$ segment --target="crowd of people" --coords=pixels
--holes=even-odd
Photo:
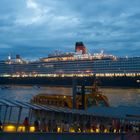
[[[23,120],[23,125],[25,129],[23,130],[26,132],[30,132],[30,126],[34,126],[34,132],[85,132],[106,133],[122,133],[129,132],[140,133],[140,123],[124,122],[123,123],[117,120],[113,120],[109,122],[105,122],[87,120],[88,121],[76,121],[70,122],[62,120],[61,121],[55,120],[46,120],[45,118],[39,119],[35,119],[33,124],[30,124],[29,121],[28,117],[25,117],[24,122]],[[0,132],[4,131],[3,130],[3,125],[1,121],[0,122]]]
[[[129,132],[140,133],[140,123],[135,124],[129,123],[131,122],[126,122],[120,123],[119,121],[113,120],[109,123],[107,123],[107,124],[95,121],[89,121],[91,120],[85,121],[78,121],[70,122],[62,120],[60,121],[52,120],[48,120],[48,121],[44,118],[40,119],[35,119],[34,124],[33,123],[35,130],[33,131],[38,132],[93,132],[108,133],[106,132],[114,133]],[[25,127],[25,131],[29,131],[29,125],[28,118],[26,117],[23,123]]]

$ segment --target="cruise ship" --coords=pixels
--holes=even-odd
[[[37,85],[60,86],[71,86],[74,78],[75,78],[78,85],[83,85],[89,86],[93,84],[96,80],[99,86],[106,87],[135,87],[140,88],[140,57],[118,57],[111,55],[104,54],[104,52],[91,54],[87,51],[87,49],[83,43],[84,42],[76,42],[75,47],[75,51],[71,53],[61,53],[57,51],[53,54],[49,54],[46,58],[41,58],[37,60],[33,61],[27,61],[21,58],[20,55],[16,55],[16,59],[12,59],[11,56],[8,56],[7,60],[0,60],[0,85],[4,84],[8,85],[10,84],[31,85]]]

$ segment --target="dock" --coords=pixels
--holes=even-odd
[[[133,136],[135,139],[132,140],[139,140],[139,136],[140,136],[139,130],[134,132],[130,132],[120,131],[122,130],[117,131],[114,129],[111,133],[109,130],[106,125],[104,131],[102,131],[98,128],[96,128],[96,130],[91,129],[87,131],[88,130],[80,131],[76,131],[71,127],[68,132],[64,132],[60,130],[60,125],[57,125],[57,132],[44,132],[38,131],[40,132],[35,132],[35,127],[33,123],[34,117],[33,118],[34,112],[35,111],[37,111],[38,115],[44,117],[46,116],[46,119],[67,120],[70,124],[74,119],[77,120],[83,121],[89,119],[91,122],[98,118],[101,121],[107,122],[111,119],[112,120],[118,120],[121,122],[133,123],[132,125],[138,126],[140,123],[140,108],[136,107],[122,107],[124,106],[116,107],[98,107],[90,108],[86,110],[71,109],[44,105],[40,105],[32,104],[28,102],[24,102],[15,100],[0,99],[0,116],[2,124],[2,128],[3,130],[0,134],[0,140],[18,140],[20,136],[20,140],[24,140],[24,139],[28,140],[32,138],[35,140],[44,140],[44,137],[46,137],[50,140],[56,139],[59,140],[61,139],[66,140],[70,139],[77,140],[77,139],[84,140],[88,138],[88,140],[98,139],[98,140],[102,139],[107,140],[130,140],[125,138],[128,137],[128,133],[130,138]],[[22,112],[24,112],[24,110],[27,110],[28,117],[29,119],[30,127],[28,132],[25,131],[25,127],[22,122],[25,116],[22,116]],[[15,109],[18,113],[15,122],[12,121],[12,113]]]

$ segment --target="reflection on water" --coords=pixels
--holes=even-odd
[[[40,93],[55,94],[70,94],[72,93],[72,89],[67,87],[41,87],[23,86],[10,86],[12,87],[4,88],[0,88],[0,98],[15,99],[15,100],[24,101],[30,101],[31,98],[35,95]],[[140,108],[140,89],[132,89],[112,88],[101,88],[102,94],[106,95],[108,98],[111,106],[121,106],[119,105],[128,106],[139,106]]]
[[[117,89],[111,88],[107,88],[109,89],[102,89],[102,94],[106,95],[108,98],[111,106],[139,106],[140,108],[140,89],[127,89],[115,88]]]

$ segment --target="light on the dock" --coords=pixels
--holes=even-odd
[[[35,132],[35,127],[33,126],[30,127],[30,132]]]
[[[59,127],[57,127],[57,131],[58,133],[61,132],[61,128]]]
[[[76,131],[72,128],[70,128],[70,132],[74,132]]]
[[[100,131],[97,127],[96,129],[96,133],[99,133]]]
[[[94,132],[93,129],[90,129],[90,132]]]
[[[4,126],[4,131],[9,132],[15,132],[16,130],[16,126],[12,125],[6,125],[8,126]]]
[[[17,130],[19,132],[25,132],[25,127],[23,126],[19,126]]]
[[[82,129],[78,128],[78,132],[81,132],[81,130]]]
[[[5,125],[4,127],[4,131],[7,132],[16,132],[16,125]],[[18,126],[17,131],[18,132],[25,132],[25,127],[23,125],[19,125],[21,126]],[[30,126],[30,127],[29,131],[32,132],[36,131],[35,130],[35,127],[34,126]]]
[[[114,129],[114,133],[116,133],[116,129]]]
[[[106,129],[104,129],[104,133],[108,133],[108,130]]]

